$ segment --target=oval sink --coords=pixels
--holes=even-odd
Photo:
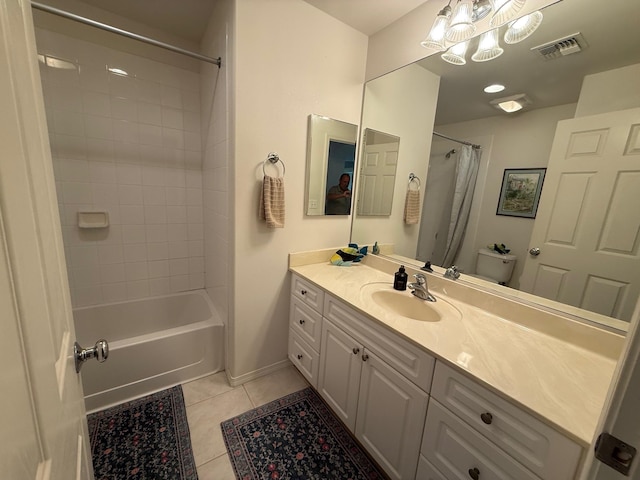
[[[414,320],[426,322],[436,322],[446,319],[460,319],[462,316],[461,312],[455,306],[443,299],[441,295],[436,295],[437,301],[431,302],[418,298],[411,294],[409,290],[403,291],[394,290],[388,283],[370,283],[361,287],[361,298],[364,303],[369,304],[373,304],[386,313],[395,315]]]
[[[381,290],[371,293],[372,300],[380,306],[398,315],[416,320],[431,322],[436,322],[441,320],[442,316],[433,306],[434,302],[430,302],[419,299],[413,296],[407,297],[406,292],[404,295],[400,292],[393,290]]]

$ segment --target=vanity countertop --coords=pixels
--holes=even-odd
[[[616,364],[615,355],[605,355],[585,347],[581,342],[563,341],[562,334],[551,335],[524,322],[515,322],[452,298],[452,302],[462,313],[462,319],[446,319],[436,322],[417,321],[391,314],[361,295],[361,286],[376,282],[392,284],[393,274],[360,263],[340,268],[324,262],[290,267],[291,271],[301,276],[376,321],[422,348],[437,358],[467,372],[481,384],[507,397],[524,409],[586,448],[591,444],[599,417]],[[536,311],[529,307],[525,313],[520,306],[513,304],[513,315],[529,316],[529,322]],[[604,343],[611,341],[611,333],[594,329],[587,334],[597,339],[601,333]],[[430,281],[440,284],[451,281],[429,276]],[[573,338],[572,329],[561,325],[560,330]],[[433,292],[438,298],[438,291]]]

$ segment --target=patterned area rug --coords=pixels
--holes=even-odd
[[[183,394],[180,385],[172,388],[101,411],[88,415],[90,439],[95,475],[95,480],[119,480],[124,479],[147,480],[197,480],[197,474],[192,452]]]
[[[373,463],[349,433],[312,388],[307,388],[223,422],[221,426],[228,453],[237,478],[241,480],[339,480],[370,480],[387,478]]]

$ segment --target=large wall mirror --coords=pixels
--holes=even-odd
[[[415,265],[423,265],[449,236],[450,212],[461,158],[474,148],[459,142],[480,145],[480,157],[470,201],[464,235],[453,260],[445,261],[444,268],[455,262],[463,271],[462,279],[511,297],[520,298],[624,331],[640,291],[640,215],[636,206],[640,203],[640,138],[634,125],[640,124],[640,117],[623,120],[623,112],[640,106],[640,30],[636,25],[640,12],[640,2],[583,0],[563,0],[544,9],[542,26],[526,40],[516,44],[502,44],[505,53],[490,62],[476,63],[470,58],[478,40],[471,40],[465,66],[454,66],[443,61],[437,54],[366,83],[362,120],[364,128],[384,117],[383,110],[389,108],[388,118],[397,121],[384,123],[384,130],[398,132],[404,145],[417,144],[409,157],[399,156],[396,192],[404,185],[406,172],[411,171],[423,179],[423,205],[420,225],[405,226],[399,216],[404,202],[395,202],[390,217],[372,224],[367,218],[353,217],[352,242],[393,244],[395,257],[415,259]],[[569,176],[555,173],[549,158],[569,156],[569,151],[551,152],[558,126],[585,120],[583,131],[593,131],[588,121],[597,115],[606,116],[613,122],[629,122],[614,154],[623,168],[613,175],[612,184],[623,187],[602,197],[603,208],[592,208],[594,185],[584,172]],[[505,171],[520,169],[547,169],[536,219],[497,214]],[[606,249],[611,255],[580,281],[572,280],[571,269],[556,267],[549,260],[543,236],[535,237],[541,218],[555,218],[556,225],[547,226],[545,232],[555,231],[565,254],[587,237],[601,239],[595,249],[574,255],[576,263],[585,264]],[[515,267],[504,287],[475,277],[479,251],[495,243],[504,244],[516,258]],[[573,35],[581,47],[574,53],[545,58],[537,47]],[[592,149],[597,150],[607,135],[574,135],[571,154],[579,161]],[[515,114],[502,113],[490,102],[517,94],[526,94],[530,104]],[[537,287],[524,277],[526,266],[534,261],[539,275],[547,275],[544,289],[539,282]],[[607,221],[597,231],[584,227],[598,209]],[[507,87],[502,93],[487,94],[483,88],[497,82]],[[535,258],[528,251],[539,246],[543,252]],[[582,285],[577,293],[570,290],[578,284]],[[605,152],[608,164],[615,160]],[[558,222],[560,211],[566,220]]]
[[[356,153],[357,125],[352,124],[316,114],[309,115],[308,126],[305,209],[306,215],[349,215],[351,211],[351,197]]]

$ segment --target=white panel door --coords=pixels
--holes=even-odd
[[[0,1],[0,81],[0,278],[0,317],[2,321],[2,399],[0,411],[2,416],[0,460],[1,476],[8,479],[68,480],[93,478],[87,445],[88,436],[80,377],[75,373],[72,351],[75,338],[53,174],[37,60],[30,3],[17,0]]]
[[[542,193],[541,200],[531,239],[530,248],[537,247],[542,251],[538,256],[527,255],[520,285],[522,290],[547,298],[605,315],[629,321],[640,290],[640,171],[640,108],[567,120],[558,123]]]
[[[392,479],[407,480],[415,478],[423,429],[428,403],[428,395],[368,350],[365,350],[355,433],[357,438]]]
[[[365,151],[360,173],[359,181],[358,214],[363,215],[390,215],[392,204],[395,182],[395,175],[397,166],[399,142],[395,143],[367,145]]]
[[[362,362],[363,346],[325,318],[322,324],[322,349],[320,361],[320,370],[317,389],[324,399],[347,427],[353,432],[355,427]]]

